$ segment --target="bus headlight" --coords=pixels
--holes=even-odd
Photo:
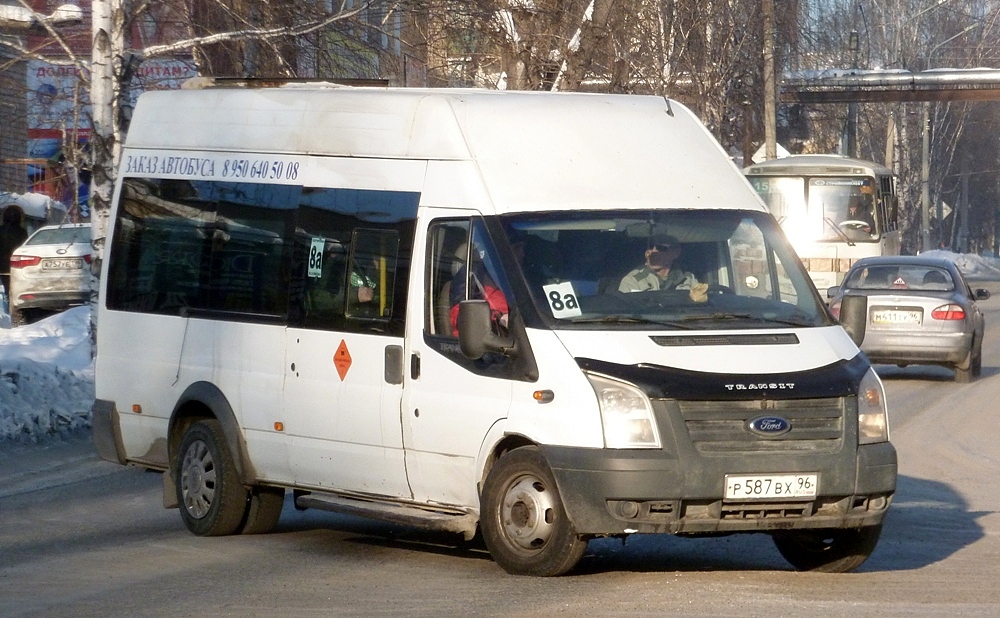
[[[597,396],[602,420],[605,444],[606,448],[660,448],[660,442],[650,402],[647,396],[639,389],[633,385],[603,376],[588,373],[587,376]]]
[[[869,368],[867,372],[861,381],[857,398],[858,404],[858,428],[859,444],[867,444],[888,441],[889,433],[884,390],[882,384],[873,369]]]

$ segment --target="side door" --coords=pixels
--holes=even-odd
[[[399,411],[402,392],[402,357],[409,263],[418,193],[332,189],[312,189],[299,209],[294,265],[293,308],[287,335],[284,393],[285,431],[289,438],[289,454],[296,485],[406,499],[410,497],[403,456]]]
[[[508,302],[513,301],[499,266],[495,249],[481,220],[472,212],[449,211],[447,218],[429,220],[427,227],[419,224],[415,247],[422,247],[420,254],[415,250],[414,274],[419,267],[423,274],[423,286],[411,285],[405,354],[406,360],[406,387],[402,402],[402,431],[408,479],[415,500],[478,508],[478,458],[486,435],[507,417],[512,395],[510,362],[500,356],[473,361],[462,355],[454,328],[459,300],[482,297],[483,290],[501,289]]]

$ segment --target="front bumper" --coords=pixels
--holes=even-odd
[[[702,461],[696,466],[684,466],[679,459],[665,456],[663,451],[592,449],[546,446],[540,447],[553,472],[568,516],[579,534],[606,535],[637,533],[705,534],[819,528],[856,528],[881,524],[896,487],[897,461],[895,448],[889,442],[862,446],[857,451],[855,469],[842,475],[811,466],[807,456],[801,463],[803,470],[820,470],[821,495],[812,500],[741,502],[723,501],[725,473],[757,473],[761,471],[741,469],[735,460]],[[789,472],[790,463],[786,462],[774,469]]]

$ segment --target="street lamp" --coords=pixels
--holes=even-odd
[[[0,30],[21,30],[34,31],[45,30],[45,26],[62,27],[81,24],[83,20],[83,13],[80,7],[72,4],[63,4],[58,7],[49,15],[42,15],[25,6],[0,5]]]

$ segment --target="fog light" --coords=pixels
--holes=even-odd
[[[639,505],[633,501],[624,501],[619,504],[619,513],[622,517],[630,519],[637,517],[639,510]]]

